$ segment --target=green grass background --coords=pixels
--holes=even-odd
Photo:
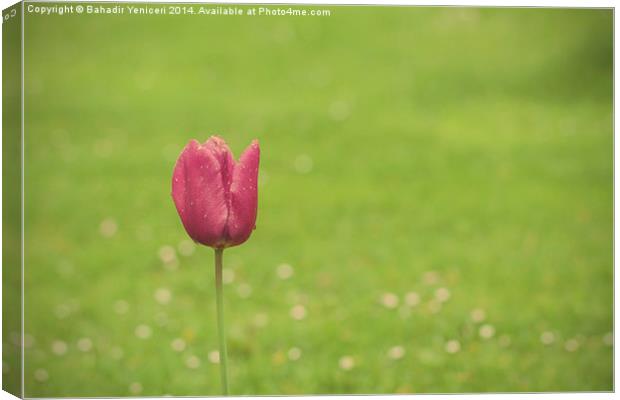
[[[604,336],[612,331],[612,10],[373,7],[331,6],[331,17],[81,16],[28,16],[25,25],[26,335],[25,394],[35,396],[219,395],[219,366],[209,361],[208,353],[217,349],[212,251],[201,247],[188,257],[175,250],[187,239],[170,197],[171,174],[176,157],[189,139],[221,134],[237,155],[256,137],[262,148],[258,227],[246,244],[225,251],[225,264],[235,279],[224,287],[232,394],[290,394],[612,390],[612,347]],[[177,269],[164,266],[159,254],[174,247]],[[275,269],[285,262],[295,269],[291,279],[279,279]],[[153,296],[160,287],[171,291],[171,302],[161,305]],[[407,307],[404,296],[413,290],[422,297],[419,306]],[[100,234],[103,220],[118,228],[110,238]],[[398,297],[398,307],[388,308],[381,301],[390,292]],[[147,325],[153,334],[144,340],[134,334],[139,325]],[[451,297],[438,308],[438,288],[447,288]],[[305,306],[305,319],[291,318],[292,307]],[[406,351],[400,360],[388,357],[394,345]],[[188,344],[181,353],[170,346],[176,337]],[[445,351],[450,339],[461,344],[456,354]],[[483,338],[479,329],[488,323],[496,334]],[[59,340],[68,346],[61,356],[51,350]],[[472,310],[483,310],[485,321],[472,321]],[[86,337],[93,347],[82,352],[77,344]],[[352,369],[340,368],[343,356],[353,359]],[[287,356],[293,346],[302,351],[297,361]],[[247,299],[237,294],[246,284],[253,290]],[[540,338],[547,331],[556,339],[545,346]],[[119,315],[119,301],[129,309]]]

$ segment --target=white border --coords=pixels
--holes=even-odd
[[[25,189],[25,106],[25,49],[24,45],[25,33],[24,27],[25,21],[24,3],[22,3],[21,12],[21,97],[21,152],[20,157],[21,171],[21,217],[21,290],[21,337],[22,341],[21,364],[21,398],[25,397],[25,344],[24,340],[25,334],[25,277],[24,273],[25,269],[25,216],[24,211]]]
[[[396,5],[409,6],[458,6],[481,7],[539,7],[586,8],[611,8],[615,7],[615,2],[607,0],[566,0],[562,1],[558,0],[504,0],[500,1],[486,0],[477,0],[473,1],[459,0],[442,1],[438,0],[417,1],[413,0],[319,0],[270,0],[266,1],[256,0],[233,1],[229,0],[218,1],[182,0],[166,0],[162,1],[142,0],[98,0],[94,1],[82,0],[65,0],[61,1],[45,0],[24,0],[25,3],[45,2],[50,3],[85,3],[89,2],[100,3],[172,3],[187,4],[191,3],[210,4],[292,4],[319,5],[361,5],[392,6]],[[17,2],[14,1],[0,0],[3,9]]]

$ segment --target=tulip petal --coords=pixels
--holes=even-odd
[[[201,145],[193,139],[185,148],[176,163],[173,175],[172,190],[172,196],[176,207],[186,231],[193,240],[209,246],[216,247],[220,245],[226,225],[228,210],[224,184],[221,172],[221,165],[207,145]]]
[[[260,151],[258,141],[254,140],[241,156],[233,171],[232,182],[230,189],[231,199],[228,221],[228,234],[231,247],[245,242],[249,237],[255,227],[257,212],[257,186]]]
[[[203,145],[210,151],[218,163],[220,168],[221,178],[227,199],[227,205],[229,205],[230,200],[229,195],[229,191],[232,181],[232,177],[235,164],[235,161],[232,153],[225,141],[221,138],[217,136],[211,136]]]

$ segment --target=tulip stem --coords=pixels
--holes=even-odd
[[[219,339],[219,349],[220,369],[223,395],[227,397],[229,390],[228,385],[227,362],[227,354],[224,321],[223,298],[222,271],[223,248],[215,248],[215,265],[216,287],[217,320]]]

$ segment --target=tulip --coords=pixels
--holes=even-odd
[[[225,141],[218,136],[211,136],[203,145],[192,139],[180,154],[173,171],[172,188],[172,197],[185,230],[195,242],[214,248],[215,254],[216,300],[219,337],[222,387],[224,395],[228,395],[227,354],[224,327],[222,271],[224,249],[244,243],[249,237],[255,227],[257,211],[257,182],[260,153],[258,141],[254,140],[243,153],[237,163]]]
[[[257,211],[257,180],[260,151],[258,143],[255,139],[241,156],[238,163],[234,159],[232,153],[224,140],[216,136],[212,136],[202,145],[196,140],[190,141],[181,154],[174,169],[172,185],[172,196],[182,222],[188,234],[194,241],[217,249],[239,245],[247,240],[255,227]]]

